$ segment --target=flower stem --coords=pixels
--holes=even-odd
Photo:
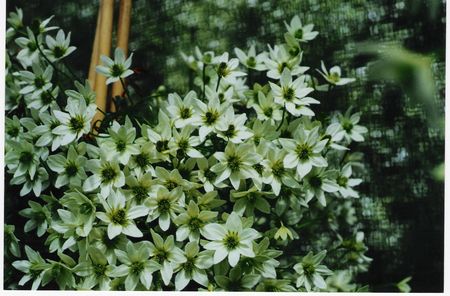
[[[120,78],[120,81],[127,97],[129,100],[132,100],[129,94],[128,89],[125,84],[122,78]]]
[[[286,106],[284,105],[282,116],[282,119],[279,125],[276,130],[277,131],[280,129],[284,121],[285,114],[286,110]]]
[[[205,87],[206,81],[205,82],[206,77],[205,79],[206,72],[205,74],[206,69],[206,65],[204,62],[202,72],[203,87],[202,92],[202,99],[206,98],[205,97]]]
[[[221,78],[220,74],[218,77],[218,80],[216,86],[216,91],[217,93],[220,84]]]

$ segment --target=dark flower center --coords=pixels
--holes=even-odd
[[[344,176],[339,176],[337,179],[337,181],[338,185],[342,187],[346,187],[348,182],[348,178]]]
[[[72,162],[70,162],[66,164],[65,169],[65,173],[70,177],[72,177],[76,175],[78,171],[78,168],[76,164]]]
[[[7,134],[12,137],[17,137],[19,133],[20,129],[18,127],[14,126],[15,127],[12,127],[7,130]]]
[[[271,118],[273,113],[273,109],[272,107],[268,107],[263,110],[264,115],[270,118]]]
[[[279,178],[284,175],[285,170],[282,161],[277,161],[272,167],[272,172],[275,177]]]
[[[228,250],[232,250],[236,248],[239,244],[239,238],[237,233],[232,231],[229,231],[223,240],[224,245],[225,245]]]
[[[210,170],[209,169],[205,171],[204,174],[205,178],[209,181],[211,181],[215,180],[216,176],[216,174]]]
[[[148,197],[148,193],[147,188],[146,188],[142,186],[137,186],[132,188],[132,191],[134,195],[134,198],[138,201],[136,202],[141,203],[144,199]]]
[[[84,128],[84,121],[81,115],[77,115],[76,117],[72,117],[70,120],[70,128],[74,131],[78,133],[80,131]]]
[[[303,32],[302,28],[300,28],[294,32],[296,33],[294,34],[295,38],[300,39],[304,38],[303,37]]]
[[[164,185],[165,185],[167,189],[171,191],[171,190],[175,189],[179,184],[175,181],[170,179],[166,181]]]
[[[256,65],[256,61],[255,57],[251,56],[249,57],[248,58],[246,62],[248,67],[254,68]]]
[[[311,187],[318,189],[321,187],[322,183],[322,179],[318,176],[312,176],[309,180],[309,185],[310,183]]]
[[[207,124],[207,125],[211,125],[215,123],[217,120],[219,116],[218,112],[214,110],[208,110],[205,114],[203,118],[203,122]]]
[[[195,267],[194,263],[194,259],[192,258],[188,258],[186,262],[182,265],[185,272],[189,275],[191,275]]]
[[[228,129],[224,132],[224,135],[229,138],[231,138],[235,136],[236,134],[235,126],[233,125],[229,125]]]
[[[123,74],[124,70],[122,66],[117,64],[114,64],[111,69],[111,76],[116,77],[118,77]]]
[[[40,97],[41,101],[43,105],[49,105],[51,102],[52,104],[53,98],[50,93],[46,92],[43,92]]]
[[[159,200],[157,204],[158,205],[158,209],[160,213],[165,213],[169,212],[171,206],[170,201],[166,199],[161,199],[163,200]]]
[[[116,147],[117,151],[122,152],[125,150],[126,146],[126,142],[122,140],[118,140],[116,143]]]
[[[24,152],[21,152],[19,159],[20,162],[26,164],[30,164],[32,162],[33,158],[33,154],[31,152],[27,151],[22,151]]]
[[[342,127],[347,133],[351,132],[352,128],[353,130],[353,125],[350,121],[346,120],[343,122],[342,123]]]
[[[292,101],[294,99],[295,93],[294,89],[290,87],[283,87],[282,92],[283,98],[287,101]]]
[[[232,171],[239,171],[240,165],[241,167],[241,162],[240,158],[236,155],[232,155],[227,158],[228,166],[231,170]]]
[[[43,77],[42,77],[39,76],[34,79],[34,84],[37,89],[41,89],[45,85],[45,81]]]
[[[230,72],[230,70],[228,68],[227,63],[223,62],[221,62],[218,67],[217,72],[217,73],[220,77],[224,77],[228,75]]]
[[[144,269],[144,263],[142,262],[133,262],[130,266],[130,272],[133,274],[140,274]]]
[[[191,231],[195,231],[199,229],[203,226],[203,221],[196,217],[192,217],[189,221],[188,226]]]
[[[101,276],[105,275],[106,267],[106,265],[100,264],[94,264],[93,266],[95,275],[97,276]]]
[[[117,175],[117,172],[112,167],[108,165],[101,171],[101,176],[103,181],[105,182],[109,182],[113,180]]]
[[[303,267],[304,273],[306,276],[312,276],[315,272],[315,266],[313,264],[309,263],[303,263]]]
[[[27,46],[30,51],[33,52],[36,50],[37,50],[37,47],[36,43],[32,42],[31,40],[30,42],[28,42]]]
[[[181,139],[178,143],[179,149],[183,150],[181,151],[186,151],[189,147],[189,143],[187,139]]]
[[[126,213],[124,209],[118,209],[111,213],[111,217],[110,217],[112,222],[116,224],[123,225],[126,223]]]
[[[180,117],[183,119],[187,119],[191,117],[192,116],[192,112],[191,112],[190,108],[184,108],[184,107],[180,109]]]
[[[306,144],[298,144],[296,148],[296,152],[300,160],[308,160],[312,153],[312,150],[310,146]]]
[[[61,58],[66,52],[66,48],[65,48],[61,46],[57,46],[53,49],[53,53],[56,58]]]
[[[158,152],[162,152],[163,151],[168,150],[168,141],[166,140],[161,140],[156,143],[156,149]]]
[[[149,159],[149,155],[146,153],[142,152],[142,153],[135,156],[135,161],[137,165],[141,168],[144,168],[149,165],[150,161]]]
[[[158,263],[162,264],[167,258],[168,257],[168,253],[164,250],[158,250],[158,252],[155,256]]]

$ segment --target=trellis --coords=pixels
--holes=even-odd
[[[114,9],[115,0],[100,0],[99,9],[91,59],[88,78],[90,84],[96,94],[96,102],[97,106],[101,111],[98,110],[92,121],[93,125],[102,120],[105,114],[100,111],[115,112],[115,105],[111,98],[121,95],[124,90],[120,81],[113,84],[111,92],[111,96],[108,97],[109,88],[106,84],[106,77],[96,73],[96,67],[99,63],[100,55],[111,56],[112,37],[114,33],[113,29]],[[119,16],[117,26],[117,42],[116,47],[121,48],[126,56],[128,55],[128,43],[130,28],[132,0],[120,0]]]

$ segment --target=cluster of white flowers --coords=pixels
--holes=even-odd
[[[326,290],[327,285],[323,277],[334,274],[321,263],[327,252],[302,243],[302,228],[310,224],[308,214],[324,212],[331,201],[342,207],[348,199],[359,197],[355,187],[363,181],[352,176],[352,163],[346,161],[351,141],[362,141],[367,130],[358,124],[360,114],[336,113],[327,124],[316,120],[312,105],[321,103],[313,98],[315,89],[306,73],[310,68],[301,65],[302,53],[299,45],[317,37],[312,25],[303,26],[297,16],[287,26],[286,43],[272,46],[258,54],[254,45],[246,52],[236,47],[237,58],[196,49],[195,56],[183,56],[198,73],[199,89],[183,95],[172,93],[157,111],[158,123],[154,126],[136,123],[128,117],[122,122],[114,121],[97,135],[90,132],[92,119],[96,111],[95,96],[88,83],[75,82],[76,90],[62,91],[55,76],[61,69],[54,66],[74,51],[69,35],[59,30],[55,38],[49,35],[56,27],[47,27],[50,19],[41,22],[37,30],[22,26],[22,11],[10,15],[8,35],[6,146],[5,162],[11,185],[20,187],[20,196],[32,199],[19,214],[26,217],[25,232],[37,231],[37,236],[45,238],[38,252],[24,245],[27,259],[15,260],[12,265],[25,274],[18,284],[32,283],[33,290],[54,281],[60,289],[144,290],[177,289],[285,291]],[[114,60],[104,57],[97,71],[112,83],[131,75],[131,55],[127,60],[118,48]],[[323,74],[327,82],[340,86],[353,80],[340,77],[340,67],[334,67],[328,72],[322,64]],[[263,73],[264,84],[246,85],[247,70]],[[21,257],[13,227],[8,225],[11,255]]]

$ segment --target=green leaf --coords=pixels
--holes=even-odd
[[[226,290],[227,290],[230,282],[229,278],[225,276],[221,275],[216,275],[214,278],[217,284],[222,288]]]
[[[413,278],[410,276],[402,280],[396,285],[400,292],[407,293],[409,293],[411,290],[411,288],[408,283]]]

